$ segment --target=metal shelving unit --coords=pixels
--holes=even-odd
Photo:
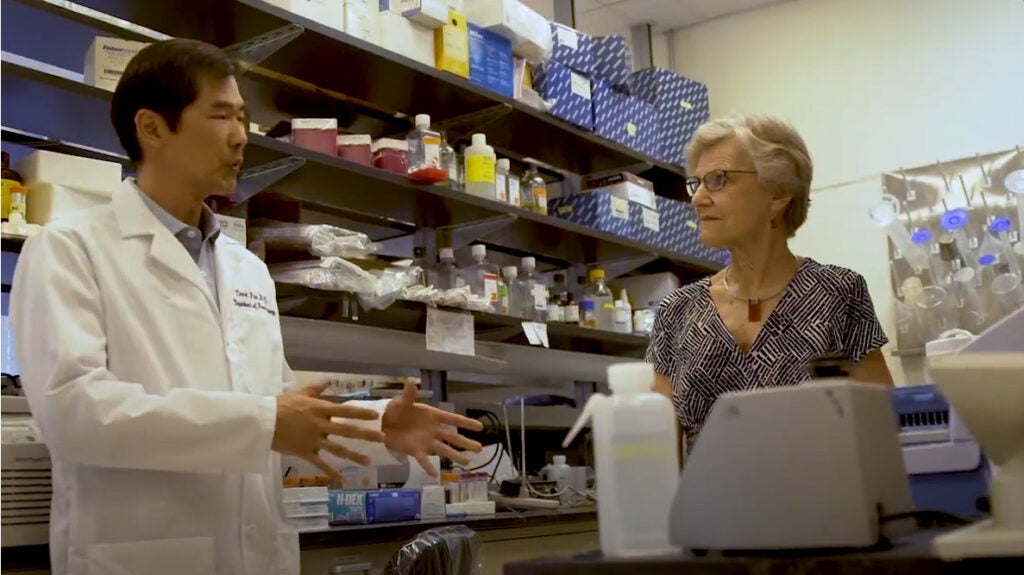
[[[426,112],[458,138],[481,130],[501,153],[516,158],[533,157],[559,169],[585,174],[629,169],[655,182],[660,195],[681,198],[685,170],[647,157],[457,78],[258,0],[186,0],[182,2],[142,2],[138,0],[16,0],[28,8],[128,39],[151,41],[171,36],[193,37],[224,47],[257,64],[243,82],[243,90],[256,118],[275,120],[293,115],[332,115],[348,128],[381,136],[406,131],[412,114]],[[305,208],[368,224],[391,233],[373,238],[408,240],[430,258],[439,245],[481,242],[512,255],[535,255],[543,262],[562,267],[602,265],[612,277],[635,269],[671,271],[692,279],[721,267],[573,223],[440,187],[414,185],[404,177],[308,150],[264,136],[251,134],[239,190],[243,200],[268,187],[299,199]],[[422,369],[426,384],[443,389],[445,373],[478,374],[494,380],[526,378],[536,381],[602,382],[607,365],[642,355],[646,338],[554,324],[548,326],[552,350],[527,345],[518,319],[476,312],[477,357],[426,351],[423,329],[427,310],[420,304],[401,302],[382,312],[360,312],[359,321],[336,317],[339,294],[279,285],[282,297],[301,295],[300,305],[290,305],[282,323],[288,357],[296,369],[374,371],[394,365]],[[15,114],[5,112],[0,137],[7,142],[129,164],[108,121],[110,92],[84,84],[81,74],[7,51],[1,54],[5,96],[33,104]],[[4,237],[4,251],[15,246]]]

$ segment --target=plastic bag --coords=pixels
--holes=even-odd
[[[306,249],[313,255],[321,257],[338,257],[364,259],[377,251],[377,247],[366,234],[330,225],[308,225],[283,223],[264,220],[258,223],[252,230],[253,241],[261,241],[268,246],[280,246]]]
[[[375,294],[378,281],[376,277],[358,266],[339,257],[329,257],[319,261],[309,262],[298,262],[272,265],[269,269],[274,280],[278,282],[296,284],[316,289],[336,291],[345,291],[360,294]]]
[[[360,293],[360,301],[364,309],[385,309],[399,299],[407,288],[421,284],[423,276],[423,269],[417,266],[398,266],[376,271],[371,272],[376,280],[376,285],[373,293]]]
[[[483,575],[483,567],[480,538],[478,534],[464,525],[456,525],[436,528],[424,531],[408,542],[395,554],[382,572],[382,575]]]
[[[446,290],[439,290],[431,286],[416,285],[406,288],[400,299],[419,302],[438,307],[449,307],[474,311],[495,312],[487,297],[473,295],[468,286]]]

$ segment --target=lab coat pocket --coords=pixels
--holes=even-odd
[[[216,572],[215,566],[213,537],[192,537],[188,538],[166,539],[108,544],[100,544],[89,546],[87,553],[87,562],[90,575],[138,575],[144,573],[148,575],[210,575]]]

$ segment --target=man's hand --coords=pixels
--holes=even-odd
[[[478,421],[422,404],[416,403],[417,389],[415,385],[406,382],[402,396],[391,400],[386,407],[381,425],[385,436],[385,445],[390,449],[414,457],[425,471],[434,478],[439,474],[427,457],[432,454],[440,455],[463,465],[469,464],[469,459],[451,446],[477,453],[482,450],[481,444],[441,427],[447,425],[475,431],[483,430],[483,425]]]
[[[385,437],[383,433],[343,423],[334,422],[331,418],[341,418],[365,420],[376,420],[379,414],[373,410],[334,403],[318,398],[326,388],[324,384],[307,386],[294,391],[285,393],[277,397],[277,416],[272,445],[273,450],[283,454],[298,456],[316,465],[335,481],[341,481],[340,472],[326,463],[319,455],[321,450],[326,450],[340,458],[349,460],[361,465],[370,465],[369,458],[346,448],[329,438],[333,435],[383,443]]]

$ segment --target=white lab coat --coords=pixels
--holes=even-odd
[[[274,284],[263,262],[222,233],[216,241],[218,311],[198,268],[182,245],[154,216],[128,181],[109,203],[53,224],[27,242],[17,266],[10,307],[25,392],[52,456],[54,491],[51,519],[51,562],[55,575],[298,574],[299,568],[298,536],[282,519],[280,458],[270,450],[276,415],[275,396],[295,380],[284,359]],[[347,445],[369,455],[377,465],[398,463],[382,445],[350,440]],[[386,402],[362,402],[382,412]],[[379,427],[379,421],[357,423]]]

